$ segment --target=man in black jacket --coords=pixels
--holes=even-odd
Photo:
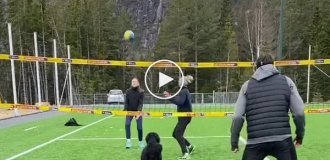
[[[235,107],[235,114],[233,118],[231,130],[231,141],[232,151],[236,153],[238,150],[238,143],[241,129],[246,118],[247,124],[247,142],[242,160],[263,160],[268,155],[273,156],[279,160],[296,160],[297,158],[295,147],[291,137],[291,130],[288,112],[291,111],[296,128],[296,137],[294,140],[296,146],[301,146],[304,136],[305,128],[304,105],[302,100],[295,85],[291,79],[283,75],[279,74],[278,70],[273,65],[274,61],[271,55],[262,55],[258,58],[256,63],[257,69],[250,80],[245,82],[242,87]]]
[[[179,144],[183,155],[178,159],[189,159],[191,154],[195,149],[196,148],[192,145],[190,143],[185,137],[184,139],[184,133],[186,129],[186,128],[191,121],[191,117],[178,117],[178,122],[172,134]],[[179,79],[179,86],[183,80],[184,81],[182,90],[180,91],[178,95],[171,99],[170,100],[173,104],[177,105],[177,112],[192,112],[192,102],[191,95],[187,87],[193,80],[192,76],[188,75]],[[166,97],[172,96],[167,92],[165,90],[164,95]]]
[[[131,82],[131,88],[130,88],[126,91],[126,95],[125,102],[124,111],[142,111],[143,105],[144,93],[143,89],[140,88],[140,83],[138,79],[137,78],[133,78]],[[126,116],[125,126],[126,136],[127,141],[126,144],[126,149],[128,149],[132,147],[131,138],[131,122],[134,117],[132,116]],[[138,132],[139,146],[140,148],[144,148],[143,137],[142,117],[143,116],[136,116],[137,128]]]

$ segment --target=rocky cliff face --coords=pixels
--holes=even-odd
[[[136,30],[134,31],[136,35],[137,40],[139,44],[140,52],[150,52],[155,47],[158,37],[160,29],[160,24],[162,20],[166,13],[170,0],[117,0],[117,4],[122,8],[128,12],[128,13],[135,22],[135,26]]]
[[[6,30],[7,25],[5,24],[5,20],[7,15],[5,13],[7,9],[7,0],[0,0],[0,30]],[[7,34],[3,33],[5,32],[0,32],[0,52],[5,52],[5,39],[7,38]]]
[[[135,25],[133,30],[136,36],[137,44],[136,45],[139,52],[145,53],[152,52],[152,50],[155,47],[160,29],[160,24],[162,21],[169,5],[169,0],[116,0],[117,6],[125,10],[130,16],[132,20],[134,20],[133,24]],[[2,7],[0,12],[5,12],[8,2],[7,0],[0,0],[0,5],[2,2]],[[3,51],[4,47],[2,42],[5,37],[1,36],[0,39],[0,51]],[[6,14],[1,16],[6,20]],[[1,18],[0,17],[0,24],[5,22],[1,22]]]

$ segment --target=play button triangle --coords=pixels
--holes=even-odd
[[[174,80],[172,77],[168,76],[161,72],[159,72],[159,88],[165,85]]]

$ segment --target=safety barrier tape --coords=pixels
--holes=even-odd
[[[0,60],[15,60],[25,62],[35,62],[37,61],[41,62],[56,63],[54,62],[61,63],[69,63],[79,65],[91,65],[114,66],[137,67],[148,67],[154,62],[146,61],[126,61],[106,60],[84,59],[73,59],[61,58],[43,57],[27,56],[15,55],[11,56],[7,54],[0,54]],[[254,64],[251,62],[197,62],[176,62],[180,67],[187,68],[225,68],[246,67],[253,67]],[[330,59],[317,59],[313,60],[293,60],[279,61],[275,61],[275,66],[292,66],[307,65],[311,65],[330,64]],[[159,63],[154,66],[156,67],[175,67],[175,65],[170,63],[162,62],[164,63]]]
[[[60,112],[77,113],[91,114],[102,115],[127,116],[134,116],[155,117],[222,117],[231,116],[235,113],[231,112],[220,112],[222,111],[216,112],[163,112],[158,112],[152,111],[148,112],[148,111],[144,112],[134,111],[123,111],[96,109],[80,108],[65,106],[63,106],[56,109]],[[48,111],[52,109],[52,107],[50,106],[43,106],[27,105],[21,104],[17,105],[9,104],[0,104],[0,108],[12,109],[13,108],[23,109],[38,110]],[[330,105],[325,108],[307,109],[305,109],[305,113],[307,114],[322,113],[330,113]]]

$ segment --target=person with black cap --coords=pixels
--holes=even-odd
[[[178,121],[176,125],[172,135],[177,141],[180,146],[183,155],[177,159],[190,159],[190,156],[195,149],[195,146],[191,145],[191,143],[185,138],[184,137],[184,133],[186,129],[186,128],[191,121],[192,117],[178,117]],[[192,112],[192,100],[191,95],[187,87],[188,85],[192,83],[193,79],[193,77],[189,75],[183,77],[179,79],[179,84],[180,86],[183,80],[183,86],[182,90],[178,93],[178,95],[171,99],[169,99],[173,104],[177,105],[177,112]],[[166,91],[165,90],[164,95],[166,97],[172,96]]]
[[[231,150],[235,153],[239,151],[238,143],[240,136],[240,134],[245,118],[247,122],[247,143],[243,155],[243,160],[262,160],[269,155],[281,160],[296,160],[297,156],[295,148],[301,145],[304,137],[305,127],[304,104],[293,81],[289,78],[283,75],[281,75],[274,65],[274,61],[272,55],[266,54],[259,57],[256,62],[257,69],[250,80],[245,82],[242,87],[236,104],[231,129]],[[288,112],[290,111],[296,127],[295,135],[297,136],[292,141],[291,134],[290,120]]]

